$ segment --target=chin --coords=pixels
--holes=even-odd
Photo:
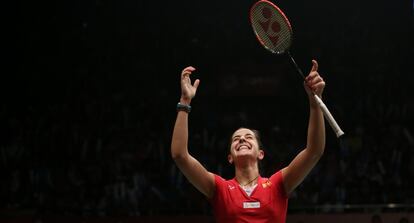
[[[250,153],[240,153],[235,156],[239,159],[243,159],[244,160],[248,158],[250,158],[255,159],[255,158],[254,154]]]

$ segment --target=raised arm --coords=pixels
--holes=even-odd
[[[188,149],[188,119],[189,111],[179,110],[177,116],[173,132],[171,147],[171,155],[178,167],[190,182],[202,193],[209,198],[213,196],[215,188],[214,175],[206,170],[196,159],[189,154]],[[200,81],[197,79],[192,86],[190,76],[195,69],[191,66],[184,69],[181,74],[181,93],[180,104],[185,106],[190,104],[192,99],[195,95]]]
[[[318,64],[316,60],[312,60],[313,65],[311,70],[305,81],[305,89],[308,95],[310,107],[310,114],[308,128],[306,148],[299,153],[287,167],[282,170],[284,181],[285,191],[289,194],[300,184],[316,164],[318,162],[324,151],[325,145],[325,129],[323,113],[317,104],[312,94],[317,94],[321,99],[325,84],[325,83],[318,73]]]

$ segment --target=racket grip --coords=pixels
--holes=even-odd
[[[315,94],[314,93],[314,97],[317,103],[320,107],[324,115],[324,116],[334,131],[336,135],[338,138],[343,135],[344,135],[344,133],[339,126],[330,112],[326,106],[320,98]]]

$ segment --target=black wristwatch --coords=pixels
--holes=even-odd
[[[188,113],[192,112],[191,111],[191,106],[189,105],[182,104],[179,102],[178,101],[176,108],[178,113],[178,111],[184,111]]]

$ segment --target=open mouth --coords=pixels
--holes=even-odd
[[[250,150],[250,147],[247,145],[241,145],[237,147],[236,151],[245,150]]]

